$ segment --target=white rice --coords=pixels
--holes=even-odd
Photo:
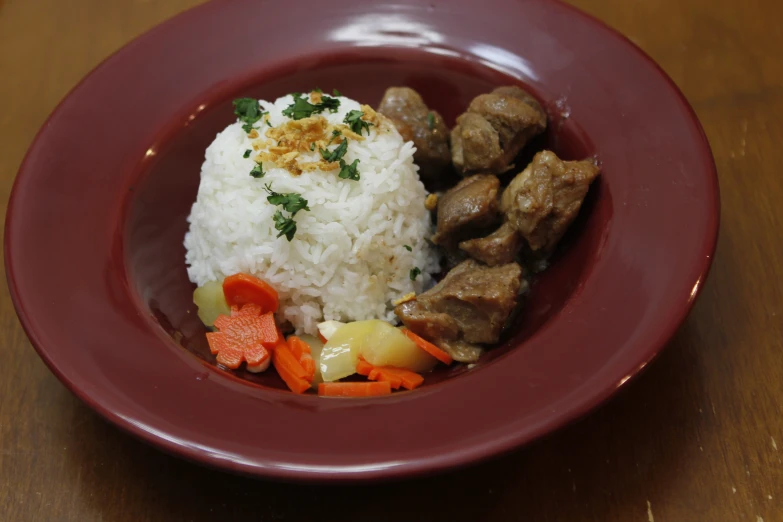
[[[413,162],[414,147],[390,125],[372,126],[364,142],[350,139],[344,159],[349,164],[359,158],[360,181],[338,179],[339,170],[306,172],[296,176],[270,162],[264,162],[265,177],[257,180],[249,175],[255,163],[252,157],[243,159],[243,153],[252,147],[251,140],[238,121],[222,131],[207,149],[197,199],[188,218],[191,227],[185,237],[186,259],[190,281],[200,285],[240,272],[252,274],[270,283],[280,294],[279,315],[291,322],[299,333],[317,334],[316,324],[323,320],[349,321],[374,318],[395,321],[391,301],[410,292],[420,292],[429,285],[432,273],[438,270],[438,260],[434,250],[425,239],[432,234],[432,222],[424,204],[426,193]],[[292,241],[277,236],[272,217],[278,208],[267,201],[266,183],[279,193],[298,192],[308,201],[310,211],[299,211],[295,217],[297,231]],[[294,101],[290,95],[272,102],[260,101],[263,110],[269,111],[271,125],[276,126],[289,121],[281,112]],[[342,123],[347,112],[360,109],[359,103],[341,96],[337,113],[322,113],[333,124]],[[411,282],[410,271],[418,267],[422,274]],[[263,137],[267,125],[259,122],[256,126]],[[318,160],[317,151],[312,153],[312,161]]]

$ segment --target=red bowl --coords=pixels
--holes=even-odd
[[[708,143],[690,106],[665,74],[637,48],[604,25],[561,3],[545,0],[432,2],[405,0],[383,5],[340,0],[324,5],[310,0],[296,5],[239,0],[212,2],[182,14],[131,43],[92,72],[57,108],[33,142],[16,180],[6,220],[6,269],[12,296],[23,325],[43,360],[76,395],[118,426],[164,450],[209,465],[259,476],[313,480],[358,480],[404,476],[444,469],[502,452],[540,436],[588,412],[638,373],[664,346],[689,311],[709,269],[718,229],[718,186]],[[193,287],[187,279],[182,242],[206,146],[231,119],[230,101],[241,94],[267,98],[320,86],[375,105],[388,85],[408,84],[451,122],[474,95],[508,82],[525,84],[545,102],[551,118],[550,132],[540,143],[570,160],[596,154],[604,169],[554,265],[538,279],[512,336],[470,370],[460,367],[432,375],[422,389],[381,399],[331,400],[288,393],[275,375],[235,376],[215,369],[191,300]]]

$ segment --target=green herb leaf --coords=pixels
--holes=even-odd
[[[409,245],[404,245],[404,248],[410,252],[412,252],[412,247]]]
[[[294,102],[281,112],[285,116],[297,120],[312,116],[313,114],[320,113],[327,110],[334,112],[339,108],[340,101],[327,95],[323,95],[321,103],[313,104],[308,101],[299,93],[293,93]]]
[[[310,150],[313,151],[315,150],[315,142],[312,142],[310,146]]]
[[[323,107],[320,112],[325,109],[327,109],[333,113],[337,111],[340,105],[340,101],[333,97],[327,95],[323,95],[321,103],[316,106],[319,107]]]
[[[279,231],[277,236],[278,238],[284,235],[289,242],[293,239],[297,229],[296,224],[292,217],[285,217],[280,210],[277,210],[273,217],[275,224],[275,229]]]
[[[357,168],[360,159],[353,160],[355,161],[351,164],[347,164],[344,160],[340,159],[339,161],[341,169],[337,177],[344,179],[348,179],[357,181],[361,178]]]
[[[313,89],[313,92],[322,93],[323,91],[319,88],[317,87]]]
[[[415,281],[417,277],[421,274],[421,270],[418,267],[414,267],[410,272],[409,276],[412,281]]]
[[[265,174],[264,170],[263,172],[263,167],[261,163],[256,163],[256,164],[250,172],[250,176],[254,178],[258,179],[262,178]]]
[[[434,115],[432,112],[429,112],[427,116],[427,120],[429,129],[431,130],[433,129],[435,124]]]
[[[325,161],[332,162],[340,161],[345,154],[346,153],[348,144],[346,139],[343,139],[342,143],[332,151],[327,150],[319,147],[319,152]]]
[[[309,212],[308,201],[299,194],[295,193],[278,193],[271,190],[271,185],[267,184],[265,187],[266,191],[270,194],[266,199],[272,204],[282,206],[284,210],[294,215],[300,210],[305,210]]]
[[[335,87],[333,90],[333,96],[337,97],[341,97],[342,95]]]
[[[250,149],[248,149],[244,152],[243,157],[244,158],[249,158],[250,154],[251,156],[252,150]]]
[[[247,123],[243,125],[242,128],[245,132],[249,134],[254,128],[252,123]]]
[[[238,98],[233,101],[234,113],[239,120],[247,124],[251,124],[257,122],[261,117],[263,113],[260,108],[258,101],[252,98]]]
[[[363,120],[362,118],[364,115],[363,111],[357,110],[352,110],[344,117],[344,123],[348,124],[353,132],[361,136],[363,129],[366,129],[369,135],[369,128],[371,124]]]

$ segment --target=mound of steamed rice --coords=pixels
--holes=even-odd
[[[264,149],[255,150],[249,159],[242,156],[254,143],[238,121],[218,134],[206,151],[197,198],[189,217],[190,228],[185,237],[186,260],[190,280],[200,286],[239,272],[250,273],[268,282],[278,291],[280,298],[279,319],[289,320],[299,333],[317,334],[317,322],[324,320],[350,321],[374,318],[395,321],[391,301],[411,292],[419,292],[431,282],[431,274],[439,269],[437,255],[426,240],[432,233],[432,222],[423,202],[427,194],[413,162],[414,146],[404,140],[389,122],[379,115],[379,124],[371,126],[363,141],[349,139],[345,160],[348,164],[359,158],[360,180],[339,179],[337,169],[329,171],[316,170],[295,175],[278,165],[264,161],[265,176],[258,180],[249,175],[255,164],[253,157]],[[299,211],[295,216],[297,230],[292,242],[278,235],[272,216],[280,209],[267,201],[266,183],[277,193],[298,193],[308,201],[310,211]],[[274,128],[289,121],[281,112],[294,101],[290,95],[271,102],[260,101],[263,110],[268,111],[270,123]],[[332,124],[341,124],[349,111],[361,109],[359,103],[341,96],[337,113],[321,113]],[[263,138],[268,126],[261,121],[254,125]],[[420,268],[421,274],[413,282],[410,272]],[[320,158],[317,151],[311,153],[313,162]]]

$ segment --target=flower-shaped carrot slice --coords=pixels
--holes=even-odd
[[[272,312],[262,314],[262,308],[255,304],[247,304],[241,307],[234,306],[231,310],[231,316],[220,315],[215,321],[215,327],[220,331],[206,334],[211,353],[217,354],[217,361],[224,366],[231,369],[237,369],[243,362],[247,362],[248,366],[258,366],[270,357],[269,351],[275,347],[279,339],[279,334]]]

